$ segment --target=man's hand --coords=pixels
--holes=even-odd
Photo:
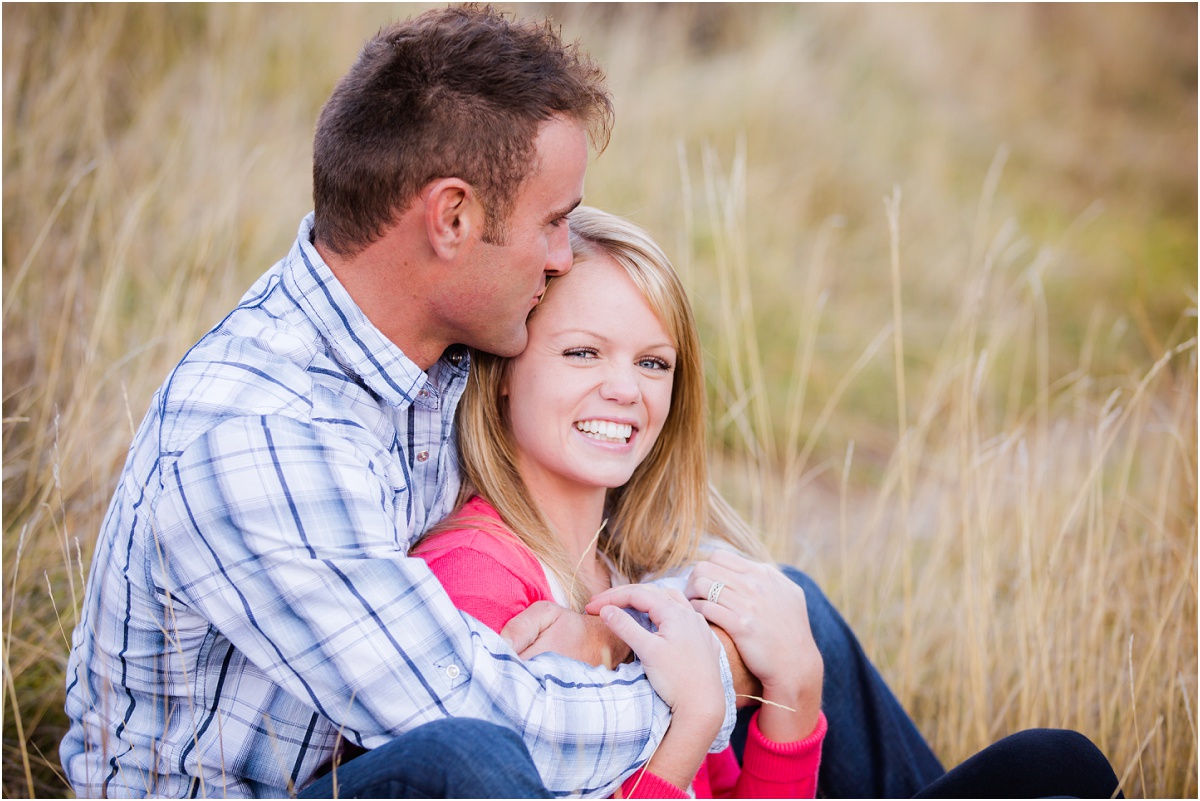
[[[500,634],[524,660],[545,652],[554,652],[593,665],[612,669],[629,658],[631,651],[628,645],[614,634],[597,616],[577,613],[547,601],[540,601],[531,605],[509,621]]]

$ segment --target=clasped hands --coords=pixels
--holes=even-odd
[[[705,620],[727,653],[739,706],[767,701],[760,723],[769,739],[784,742],[804,737],[817,723],[824,666],[811,634],[804,591],[774,566],[756,562],[720,549],[695,566],[683,593],[650,585],[623,585],[598,594],[586,607],[587,614],[578,614],[549,602],[534,603],[508,623],[501,633],[523,659],[552,651],[592,664],[613,668],[636,652],[650,671],[667,653],[667,640]],[[649,633],[617,607],[632,607],[648,613],[660,630],[658,635]]]

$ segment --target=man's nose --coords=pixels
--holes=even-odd
[[[570,245],[568,224],[562,224],[551,237],[545,272],[550,275],[555,276],[564,274],[572,268],[573,258]]]

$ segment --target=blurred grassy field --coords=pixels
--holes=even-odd
[[[550,13],[607,67],[619,114],[611,146],[589,169],[587,202],[634,218],[662,240],[691,287],[708,353],[717,480],[782,557],[810,571],[836,600],[947,765],[1019,727],[1065,726],[1082,730],[1110,756],[1128,796],[1197,796],[1196,514],[1197,22],[1195,5],[561,5],[514,5],[519,13]],[[382,5],[3,5],[3,795],[63,796],[56,748],[63,729],[63,669],[92,545],[134,428],[168,369],[288,247],[310,200],[311,132],[320,105],[370,32],[413,7]]]

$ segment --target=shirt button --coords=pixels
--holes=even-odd
[[[458,666],[452,664],[446,668],[446,675],[451,679],[456,679],[460,674],[460,670]]]
[[[425,389],[423,389],[418,392],[418,396],[422,398],[426,398],[429,397],[429,392]]]
[[[422,462],[428,461],[429,455],[428,451],[422,451],[418,453],[417,452],[416,457],[417,461]]]

